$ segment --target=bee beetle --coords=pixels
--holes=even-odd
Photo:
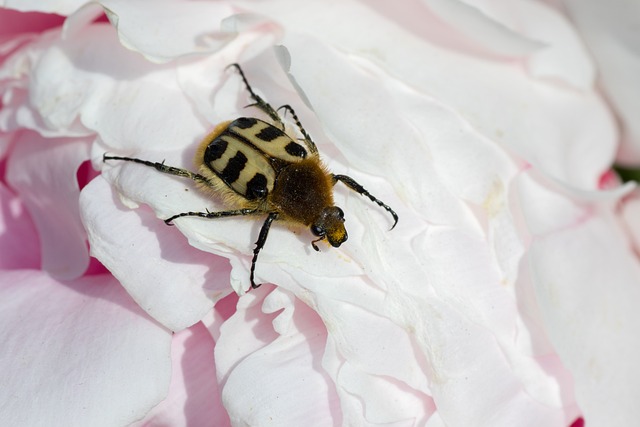
[[[325,239],[334,247],[338,247],[347,240],[348,235],[344,225],[344,214],[341,208],[334,205],[332,188],[338,181],[385,209],[394,219],[392,230],[399,220],[395,211],[371,194],[349,176],[332,174],[322,163],[316,145],[302,126],[292,107],[285,105],[276,110],[253,91],[239,64],[231,64],[239,73],[253,103],[248,106],[256,107],[265,113],[274,124],[252,117],[243,117],[217,125],[202,141],[197,149],[194,161],[197,172],[131,157],[103,155],[103,161],[112,160],[129,161],[152,167],[161,172],[188,178],[196,182],[199,188],[221,198],[229,210],[217,212],[182,212],[165,219],[165,223],[170,226],[177,218],[191,216],[206,218],[218,218],[235,216],[266,215],[254,248],[250,274],[250,283],[253,290],[261,285],[254,282],[255,268],[259,253],[264,246],[272,223],[276,220],[297,223],[308,227],[317,238],[310,243],[315,250],[320,251],[316,243]],[[284,110],[291,115],[302,136],[299,140],[285,133],[285,125],[277,110]]]

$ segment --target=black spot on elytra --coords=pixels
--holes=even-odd
[[[279,137],[285,135],[282,131],[275,127],[270,125],[258,132],[255,136],[259,139],[266,142],[270,142]]]
[[[267,193],[267,180],[265,176],[260,173],[256,173],[252,179],[247,182],[246,198],[250,200],[259,199],[266,197]]]
[[[246,164],[248,159],[242,152],[238,151],[235,156],[230,159],[222,172],[221,172],[220,176],[222,180],[229,184],[235,182],[238,178],[241,172],[244,168]]]
[[[307,153],[304,147],[294,142],[289,142],[285,147],[285,151],[289,154],[296,157],[305,158],[307,154]]]
[[[206,164],[209,164],[220,158],[226,150],[228,146],[228,142],[225,140],[220,138],[216,138],[208,145],[205,151],[204,156],[204,160]]]
[[[235,120],[230,126],[231,127],[237,127],[241,129],[247,129],[252,127],[258,123],[257,119],[253,118],[242,117]]]

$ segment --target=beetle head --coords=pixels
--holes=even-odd
[[[313,247],[317,252],[319,249],[315,243],[326,238],[333,247],[338,247],[347,240],[348,235],[344,225],[344,212],[338,207],[330,206],[324,208],[311,226],[311,232],[319,238],[311,242]]]

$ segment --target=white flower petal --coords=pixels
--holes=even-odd
[[[541,312],[550,339],[566,367],[571,371],[575,384],[575,395],[587,423],[595,425],[633,425],[640,416],[635,397],[640,394],[640,375],[635,366],[640,356],[640,343],[637,332],[640,327],[640,316],[636,305],[640,298],[640,291],[637,285],[640,275],[637,256],[631,252],[622,232],[613,220],[613,210],[605,204],[585,201],[580,205],[573,203],[572,215],[563,214],[563,219],[551,233],[546,226],[534,236],[529,255],[532,273]],[[572,202],[557,196],[535,198],[545,200],[545,213],[529,204],[523,205],[529,223],[540,222],[542,216],[554,218],[561,212],[567,212],[566,206]],[[529,184],[527,192],[549,193],[549,189]],[[602,400],[602,390],[606,390],[607,399]]]
[[[332,19],[332,9],[318,7],[301,13],[297,9],[283,12],[291,29],[284,41],[296,61],[305,61],[313,71],[306,82],[300,81],[314,108],[323,121],[332,116],[325,110],[330,104],[345,124],[359,111],[369,115],[369,123],[376,126],[387,120],[387,115],[379,116],[369,113],[373,102],[385,88],[376,88],[376,79],[360,74],[360,78],[372,80],[366,93],[359,91],[355,100],[347,96],[338,97],[339,91],[326,91],[320,80],[345,88],[337,74],[345,69],[334,64],[335,60],[363,64],[369,61],[383,71],[386,77],[402,82],[406,89],[434,99],[462,116],[471,126],[488,138],[502,144],[528,162],[561,180],[580,188],[596,189],[600,176],[609,166],[615,153],[615,124],[602,99],[590,91],[581,92],[569,87],[533,80],[524,73],[515,72],[512,65],[457,54],[437,47],[397,27],[357,3],[351,3],[342,10],[344,19],[333,21],[330,35],[325,32],[327,21]],[[309,94],[312,90],[339,98],[323,107]],[[349,101],[363,104],[354,110],[353,104],[340,108]],[[387,143],[391,145],[406,135],[401,134]],[[307,34],[323,36],[323,44]],[[377,105],[378,112],[389,104]],[[368,34],[359,38],[353,34]],[[292,71],[298,67],[294,60]],[[376,32],[367,31],[376,27]],[[361,90],[365,83],[359,83]],[[392,104],[387,112],[394,109]]]
[[[501,8],[489,2],[477,1],[465,1],[455,0],[451,1],[435,0],[422,0],[425,4],[441,18],[469,37],[473,41],[482,45],[488,50],[506,55],[523,56],[544,47],[544,44],[537,40],[518,33],[517,29],[513,28],[515,19],[510,15],[517,8]],[[520,6],[524,2],[518,2]]]
[[[517,170],[512,161],[497,147],[472,128],[459,115],[432,99],[409,91],[397,82],[389,82],[381,76],[368,80],[361,72],[350,67],[338,56],[329,61],[331,67],[318,78],[315,73],[320,66],[313,61],[296,61],[292,70],[297,76],[296,81],[305,83],[306,93],[335,141],[353,165],[369,172],[387,177],[405,200],[430,221],[437,224],[464,225],[472,229],[482,225],[469,209],[469,204],[475,205],[486,216],[491,238],[500,240],[492,242],[496,252],[496,257],[505,271],[506,281],[514,281],[519,258],[523,250],[508,211],[506,188]],[[325,96],[318,89],[328,84],[337,85],[336,92],[341,99]],[[376,195],[397,208],[398,203],[393,203],[377,190]],[[369,93],[364,102],[356,93]],[[400,229],[389,235],[397,240]],[[376,70],[366,68],[367,76],[371,76]],[[386,117],[384,120],[371,120],[372,116]],[[398,211],[403,218],[408,213]],[[405,114],[393,114],[397,110]]]
[[[118,150],[149,146],[159,149],[170,146],[174,148],[188,145],[205,132],[207,125],[194,113],[190,103],[178,85],[174,68],[156,66],[121,46],[112,27],[104,24],[98,24],[75,30],[74,37],[61,40],[59,32],[51,33],[36,44],[14,55],[7,65],[7,73],[25,73],[25,67],[29,72],[29,81],[14,82],[15,87],[11,91],[11,102],[0,118],[8,130],[22,126],[34,129],[46,136],[70,135],[75,136],[90,135],[94,130],[112,150]],[[31,56],[38,56],[35,62]]]
[[[576,30],[572,27],[565,17],[545,4],[540,2],[526,0],[513,3],[517,5],[519,14],[516,18],[524,33],[533,38],[546,44],[546,48],[537,51],[531,55],[527,64],[530,71],[534,77],[545,79],[559,79],[581,90],[593,90],[596,76],[596,71],[588,52]]]
[[[134,211],[125,208],[118,200],[109,184],[101,178],[96,178],[83,189],[80,202],[83,221],[88,233],[92,254],[102,262],[120,281],[127,290],[146,312],[171,330],[178,331],[196,323],[211,309],[214,301],[228,293],[228,261],[191,248],[177,230],[168,227],[147,210],[141,209]]]
[[[357,424],[364,421],[371,425],[387,425],[408,426],[423,425],[435,411],[435,406],[432,400],[423,394],[411,389],[394,378],[374,375],[363,375],[359,368],[345,362],[340,368],[336,381],[341,390],[343,413],[347,424]]]
[[[179,5],[170,0],[164,0],[149,2],[131,2],[119,0],[102,0],[101,3],[109,19],[118,32],[121,43],[129,49],[141,52],[148,58],[156,61],[163,62],[188,54],[214,52],[222,48],[233,39],[234,34],[220,31],[221,21],[234,13],[233,7],[227,3],[186,2]]]
[[[588,89],[592,87],[595,77],[595,70],[579,37],[563,16],[543,3],[523,0],[509,3],[501,3],[479,0],[457,1],[425,0],[433,10],[462,32],[468,35],[472,43],[480,43],[490,51],[513,56],[519,56],[526,60],[532,75],[536,77],[561,79],[582,89]]]
[[[630,164],[637,164],[640,160],[640,124],[637,119],[640,108],[640,85],[637,77],[640,73],[640,54],[638,50],[638,38],[636,29],[640,21],[640,3],[632,0],[622,0],[603,2],[596,0],[565,0],[560,2],[576,25],[598,65],[602,87],[619,115],[622,126],[622,149],[619,155],[619,161]]]
[[[23,128],[37,130],[42,136],[60,136],[60,132],[49,128],[42,117],[30,102],[30,73],[37,59],[49,47],[57,32],[54,30],[39,37],[31,36],[28,40],[24,40],[25,44],[21,49],[17,49],[3,61],[0,74],[3,107],[0,111],[0,125],[3,131],[12,132]],[[80,132],[72,136],[87,134]],[[71,135],[67,132],[65,136]],[[12,46],[8,47],[13,50]]]
[[[637,193],[634,196],[625,201],[623,205],[622,217],[625,221],[631,241],[636,251],[640,251],[640,199]]]
[[[86,0],[53,0],[44,2],[36,0],[4,0],[0,2],[0,6],[7,8],[14,9],[26,12],[33,11],[47,13],[53,13],[61,15],[69,15],[90,1]]]
[[[240,299],[236,313],[222,325],[215,353],[219,379],[223,378],[222,398],[233,426],[294,425],[321,426],[340,424],[341,417],[333,387],[330,380],[320,367],[326,335],[324,326],[313,312],[301,302],[289,297],[277,297],[283,303],[281,312],[274,317],[291,315],[286,334],[278,335],[261,311],[262,297],[271,298],[286,291],[275,288],[266,296],[267,287],[259,292],[253,292]]]
[[[111,22],[117,30],[121,42],[125,47],[143,54],[147,59],[157,62],[165,62],[182,57],[191,57],[195,54],[208,54],[220,51],[239,48],[256,48],[258,44],[263,46],[259,51],[273,44],[280,35],[281,29],[277,24],[264,16],[248,13],[238,13],[243,9],[228,3],[188,2],[177,5],[174,1],[168,0],[155,1],[151,3],[143,2],[130,2],[119,0],[103,0],[101,2]]]
[[[0,300],[4,303],[0,314],[0,334],[3,344],[0,348],[0,360],[2,364],[0,399],[3,403],[0,420],[1,425],[82,425],[103,426],[126,425],[140,418],[166,395],[170,378],[170,333],[145,315],[112,277],[106,275],[86,277],[72,282],[59,282],[40,272],[24,270],[0,273]]]

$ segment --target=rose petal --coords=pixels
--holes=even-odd
[[[170,377],[170,333],[146,316],[112,277],[106,275],[87,277],[71,282],[58,282],[42,272],[26,271],[0,272],[0,301],[4,302],[0,314],[0,335],[4,344],[0,347],[0,358],[2,365],[0,396],[3,406],[0,420],[3,425],[36,425],[46,420],[47,424],[108,426],[126,425],[140,418],[166,395]]]
[[[88,158],[88,141],[68,139],[48,140],[30,132],[24,132],[17,139],[15,148],[8,160],[7,181],[17,192],[27,208],[38,230],[42,251],[42,267],[55,277],[63,279],[73,279],[83,274],[89,264],[89,256],[86,244],[86,235],[79,216],[78,208],[79,190],[76,173],[82,162]]]

